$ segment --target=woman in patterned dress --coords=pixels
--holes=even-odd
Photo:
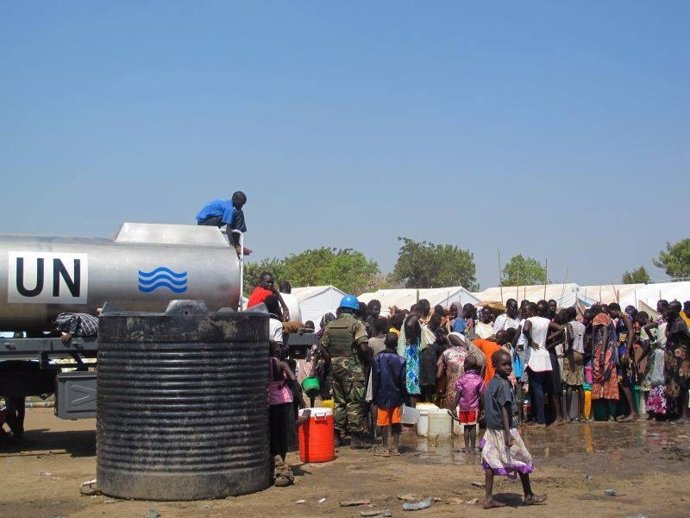
[[[456,391],[455,387],[458,379],[464,374],[464,362],[469,353],[469,343],[465,336],[460,333],[452,332],[448,334],[447,339],[449,346],[441,355],[438,360],[436,378],[440,381],[445,376],[446,381],[445,388],[444,407],[453,410],[456,399]]]
[[[592,380],[591,395],[593,403],[605,404],[609,420],[615,420],[616,408],[619,398],[618,378],[616,369],[617,363],[617,356],[618,340],[614,324],[609,315],[604,311],[605,306],[593,306],[592,308],[595,313],[592,323]]]

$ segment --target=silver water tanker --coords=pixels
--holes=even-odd
[[[240,264],[235,250],[218,228],[210,226],[124,223],[112,239],[20,236],[16,235],[0,235],[0,329],[10,331],[42,331],[52,329],[49,319],[64,311],[94,314],[107,302],[128,311],[164,311],[171,299],[204,300],[209,311],[238,307],[241,291]]]

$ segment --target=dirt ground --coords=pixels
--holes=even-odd
[[[81,496],[79,485],[96,477],[95,420],[60,421],[49,407],[27,409],[25,444],[0,450],[0,468],[4,483],[0,485],[0,517],[162,517],[307,517],[312,516],[359,517],[375,511],[389,510],[392,516],[409,515],[420,518],[436,516],[570,516],[582,513],[597,517],[667,517],[690,516],[690,495],[687,490],[690,461],[690,426],[646,421],[626,424],[605,423],[575,424],[543,430],[524,429],[523,436],[535,459],[536,470],[532,477],[535,492],[548,494],[546,505],[527,507],[521,505],[521,484],[497,477],[495,492],[497,499],[509,504],[506,508],[486,511],[474,502],[483,497],[483,473],[478,463],[478,456],[466,456],[459,451],[460,443],[434,442],[418,438],[411,431],[403,434],[403,455],[396,458],[374,457],[371,451],[340,448],[335,461],[322,464],[301,464],[297,453],[290,453],[288,460],[297,475],[295,485],[287,488],[270,488],[260,493],[223,499],[187,502],[161,502],[120,500],[101,495]],[[434,497],[431,508],[414,512],[403,511],[400,496]],[[340,501],[367,498],[371,504],[354,507],[340,507]],[[617,496],[606,496],[606,489],[615,489]]]

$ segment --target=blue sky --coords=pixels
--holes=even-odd
[[[686,228],[690,148],[690,3],[681,0],[660,2],[316,2],[147,1],[3,3],[0,19],[0,162],[4,195],[0,210],[0,233],[109,237],[123,221],[190,223],[204,202],[243,189],[247,194],[248,245],[255,250],[254,258],[281,257],[319,246],[352,247],[375,259],[384,272],[392,270],[398,250],[397,236],[457,245],[474,252],[481,287],[498,285],[497,248],[504,261],[518,253],[548,261],[551,280],[593,284],[618,282],[623,271],[644,265],[657,280],[665,277],[650,262],[666,244],[688,236]]]

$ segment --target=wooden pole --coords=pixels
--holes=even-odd
[[[561,300],[563,299],[565,288],[567,281],[568,278],[569,268],[570,267],[566,266],[566,271],[564,280],[562,286]]]
[[[519,288],[520,284],[519,273],[519,268],[516,274],[516,301],[519,305],[520,302],[519,297]]]
[[[544,300],[546,299],[546,295],[548,279],[548,258],[546,258],[545,261],[545,273],[544,290],[544,294],[543,298]]]
[[[620,304],[619,293],[618,289],[617,291],[613,282],[613,280],[611,280],[611,284],[614,294],[616,298],[616,302],[619,304]]]
[[[500,255],[500,249],[497,249],[498,261],[499,284],[500,290],[501,301],[502,305],[504,303],[503,299],[502,280],[501,260]]]

